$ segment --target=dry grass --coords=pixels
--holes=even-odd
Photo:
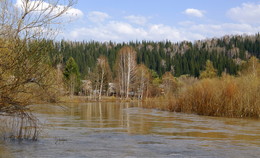
[[[260,81],[259,77],[251,74],[239,77],[224,75],[220,78],[204,79],[197,81],[192,84],[183,84],[179,89],[174,95],[162,96],[154,98],[148,98],[143,101],[143,108],[152,108],[162,110],[188,113],[192,113],[200,115],[215,116],[229,117],[250,118],[260,118]]]
[[[176,98],[172,98],[169,102],[169,110],[178,112],[195,113],[201,115],[215,116],[236,117],[249,117],[260,118],[260,81],[258,77],[251,75],[240,77],[234,77],[226,75],[221,78],[207,79],[201,80],[193,85],[185,88]]]

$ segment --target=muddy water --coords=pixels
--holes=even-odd
[[[200,116],[187,114],[173,113],[141,108],[141,105],[134,103],[84,103],[86,104],[56,106],[52,105],[36,106],[35,113],[44,125],[41,138],[36,142],[31,142],[25,141],[20,143],[16,142],[8,142],[0,143],[0,157],[7,158],[11,157],[24,158],[64,157],[73,158],[97,157],[126,158],[145,157],[149,158],[188,157],[260,157],[260,120],[220,118]]]

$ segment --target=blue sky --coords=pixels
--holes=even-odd
[[[74,41],[87,41],[92,40],[105,42],[106,41],[125,42],[139,40],[151,40],[156,41],[169,40],[176,42],[186,40],[191,41],[223,36],[227,34],[231,35],[242,34],[254,34],[260,31],[260,0],[177,0],[94,0],[78,0],[78,3],[74,7],[77,12],[77,16],[71,23],[67,24],[64,30],[58,37]]]

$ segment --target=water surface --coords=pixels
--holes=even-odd
[[[41,138],[36,142],[31,142],[25,141],[20,143],[16,142],[8,142],[0,143],[0,157],[10,157],[24,158],[37,157],[41,158],[48,157],[65,157],[69,158],[76,157],[82,158],[89,157],[108,157],[119,158],[123,157],[127,158],[142,157],[153,158],[188,157],[259,157],[260,153],[260,124],[259,120],[222,118],[199,116],[190,114],[174,113],[141,108],[141,105],[137,103],[85,103],[83,104],[71,104],[59,106],[49,105],[43,105],[34,107],[35,114],[44,124]]]

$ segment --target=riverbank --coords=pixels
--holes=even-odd
[[[122,99],[112,96],[103,96],[101,100],[95,99],[93,97],[87,96],[63,96],[58,99],[59,104],[60,103],[76,103],[93,102],[128,102],[139,101],[136,99]]]
[[[127,99],[127,100],[114,97],[103,97],[99,102],[142,102],[142,108],[150,108],[167,111],[174,112],[178,112],[189,113],[208,116],[226,117],[245,118],[260,118],[260,82],[259,77],[253,75],[249,75],[240,77],[235,77],[227,75],[220,78],[204,79],[197,82],[191,85],[186,85],[179,87],[178,91],[174,94],[168,95],[152,98],[147,98],[141,101],[137,99]],[[69,103],[95,102],[97,101],[90,98],[91,97],[81,96],[74,96],[70,97],[68,96],[66,97],[61,97],[60,102]]]

